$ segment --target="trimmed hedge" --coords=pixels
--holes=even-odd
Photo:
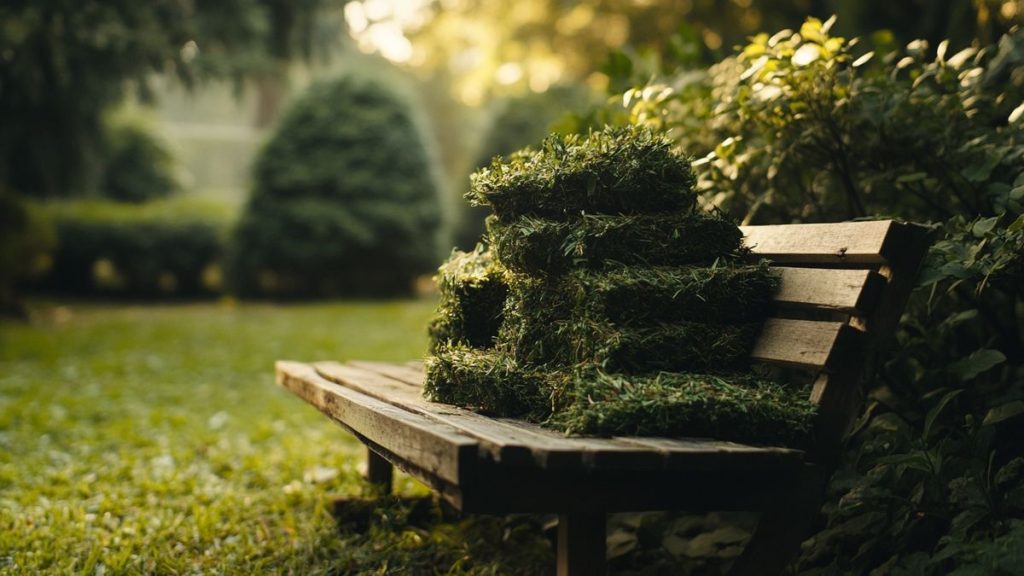
[[[416,276],[434,270],[440,258],[436,238],[440,223],[439,191],[433,175],[437,169],[413,118],[409,104],[383,83],[347,76],[314,85],[287,110],[279,126],[254,163],[254,191],[233,235],[229,264],[231,285],[242,296],[275,297],[388,296],[410,293]]]
[[[162,210],[149,206],[114,205],[99,203],[66,203],[46,206],[56,227],[57,245],[51,269],[34,287],[41,290],[65,294],[143,297],[196,296],[215,294],[221,291],[219,265],[229,224],[226,216],[209,213],[192,213],[187,207],[184,211]]]

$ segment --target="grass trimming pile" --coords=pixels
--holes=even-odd
[[[708,436],[755,443],[806,444],[815,410],[805,390],[750,375],[748,357],[779,281],[766,264],[745,265],[741,230],[727,218],[697,210],[688,160],[672,151],[669,139],[644,128],[626,128],[562,138],[548,137],[537,151],[525,150],[474,175],[470,201],[492,208],[484,241],[471,254],[456,253],[440,271],[441,306],[431,329],[433,357],[428,359],[425,392],[429,398],[503,416],[517,416],[555,426],[569,433]]]

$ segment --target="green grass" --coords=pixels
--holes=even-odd
[[[543,516],[445,518],[435,506],[426,516],[405,504],[385,503],[371,513],[369,529],[339,528],[329,512],[331,496],[361,494],[367,487],[359,475],[365,452],[355,439],[305,403],[272,383],[273,360],[355,359],[400,360],[424,357],[427,346],[426,326],[435,302],[361,302],[280,306],[224,303],[130,306],[94,304],[35,304],[31,324],[0,324],[0,574],[444,574],[448,575],[545,574],[554,568],[552,548],[542,529]],[[694,521],[656,515],[613,517],[609,529],[613,550],[621,551],[611,565],[614,574],[711,574],[708,563],[693,560],[690,543],[679,557],[671,544],[691,542]],[[426,488],[399,474],[396,489],[400,495],[424,495]],[[735,547],[729,541],[711,548],[727,552]],[[711,518],[708,530],[718,530],[722,523]]]
[[[0,573],[318,573],[348,570],[360,541],[340,537],[326,507],[331,494],[356,494],[364,487],[357,471],[364,451],[350,435],[273,383],[272,364],[276,358],[405,360],[424,356],[427,324],[433,301],[288,306],[212,304],[134,307],[97,305],[37,306],[32,325],[0,324]],[[419,491],[405,478],[398,486],[405,493]]]

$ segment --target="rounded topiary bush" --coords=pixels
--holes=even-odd
[[[180,186],[175,176],[175,159],[165,145],[150,126],[140,120],[120,118],[108,125],[105,137],[105,160],[101,185],[101,195],[114,201],[138,203],[169,196],[176,192]]]
[[[277,130],[254,162],[254,190],[234,234],[228,261],[231,284],[239,295],[279,297],[385,296],[409,293],[416,276],[435,269],[439,257],[436,237],[440,221],[439,195],[434,164],[406,101],[385,84],[352,76],[316,84],[287,110]]]

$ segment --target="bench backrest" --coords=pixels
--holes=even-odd
[[[754,361],[808,372],[813,383],[810,399],[819,406],[817,444],[811,454],[818,459],[829,459],[838,453],[837,449],[862,403],[861,379],[879,350],[888,344],[898,323],[928,245],[927,228],[887,220],[828,224],[804,224],[743,227],[746,246],[751,248],[751,259],[767,258],[781,274],[781,287],[775,298],[775,309],[752,353]]]

